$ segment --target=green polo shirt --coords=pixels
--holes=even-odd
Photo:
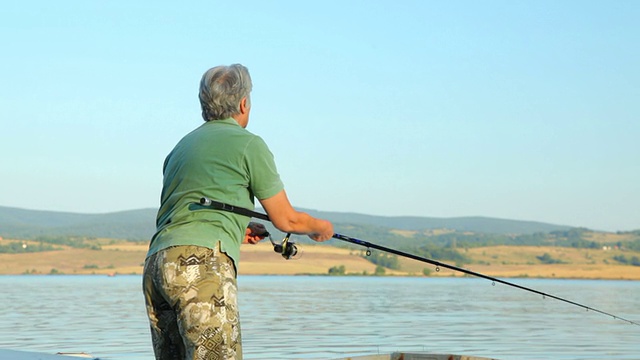
[[[237,268],[239,259],[240,247],[249,221],[248,217],[229,212],[210,209],[199,205],[199,200],[203,197],[240,207],[254,210],[254,198],[267,199],[277,194],[284,188],[276,168],[273,156],[264,141],[241,126],[233,118],[222,120],[208,121],[181,139],[165,160],[163,170],[163,187],[161,195],[161,205],[156,219],[157,231],[151,241],[147,257],[167,247],[182,245],[193,245],[213,248],[219,242],[223,251],[232,258]]]

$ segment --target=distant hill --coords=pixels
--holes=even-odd
[[[353,213],[323,212],[311,210],[304,210],[313,216],[317,216],[336,223],[366,225],[372,225],[376,226],[402,230],[411,230],[418,231],[432,229],[447,229],[462,232],[487,233],[494,234],[531,234],[541,232],[545,233],[553,231],[566,230],[572,228],[568,226],[557,225],[539,222],[512,220],[484,217],[465,217],[443,218],[405,216],[394,217],[376,216]]]
[[[35,239],[39,236],[72,236],[125,239],[142,241],[150,239],[155,230],[156,209],[143,209],[102,214],[86,214],[63,212],[31,210],[0,206],[0,236],[7,238]],[[299,209],[312,215],[332,221],[336,226],[336,231],[341,231],[350,225],[367,226],[389,230],[425,231],[431,229],[446,229],[461,232],[469,232],[491,234],[525,234],[544,233],[567,230],[572,227],[538,222],[479,217],[440,218],[407,216],[395,217],[376,216],[352,213],[327,212],[304,209]]]
[[[0,206],[0,236],[7,238],[33,239],[39,236],[71,236],[94,237],[139,240],[148,240],[153,235],[155,228],[155,217],[157,209],[145,209],[99,214],[84,214],[64,212],[30,210]]]

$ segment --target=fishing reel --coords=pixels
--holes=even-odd
[[[268,236],[274,248],[274,252],[281,254],[283,258],[287,260],[296,259],[300,257],[302,253],[301,249],[299,250],[295,243],[290,239],[291,234],[288,232],[280,244],[279,244],[274,241],[269,233],[265,234]]]

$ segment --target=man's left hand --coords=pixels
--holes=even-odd
[[[264,239],[268,234],[267,230],[263,224],[254,222],[250,222],[245,232],[245,237],[242,244],[248,243],[249,244],[255,244]]]

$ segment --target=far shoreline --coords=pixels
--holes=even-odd
[[[320,277],[343,278],[353,278],[357,277],[368,278],[413,278],[436,279],[449,279],[453,278],[460,279],[476,279],[491,282],[492,280],[477,276],[463,275],[431,276],[404,274],[374,275],[355,274],[337,275],[306,273],[298,274],[239,274],[239,277]],[[41,273],[29,274],[21,273],[23,274],[2,273],[0,277],[95,277],[142,277],[142,273],[119,273],[111,274],[89,273],[68,273],[46,274]],[[626,278],[597,278],[575,277],[553,277],[531,276],[502,277],[483,274],[497,279],[513,281],[516,280],[550,280],[593,281],[640,281],[640,279]]]
[[[604,251],[600,250],[523,246],[514,247],[504,246],[460,250],[471,259],[469,263],[455,264],[456,267],[498,279],[624,280],[640,281],[640,266],[621,264],[611,260],[614,255],[624,254],[628,257],[640,256],[639,252],[623,252],[619,250]],[[317,245],[305,245],[301,258],[297,260],[286,260],[274,252],[271,243],[263,243],[255,245],[242,245],[238,275],[275,276],[349,276],[416,277],[429,278],[456,277],[483,278],[442,267],[439,272],[436,266],[411,259],[399,258],[399,269],[384,268],[383,272],[359,250]],[[90,275],[103,276],[142,275],[148,244],[127,242],[104,245],[99,249],[75,248],[29,253],[0,253],[0,275]],[[560,262],[551,264],[541,263],[537,260],[543,254],[547,254]],[[340,269],[341,273],[328,274],[330,270]],[[442,263],[453,265],[451,261],[442,260]]]

